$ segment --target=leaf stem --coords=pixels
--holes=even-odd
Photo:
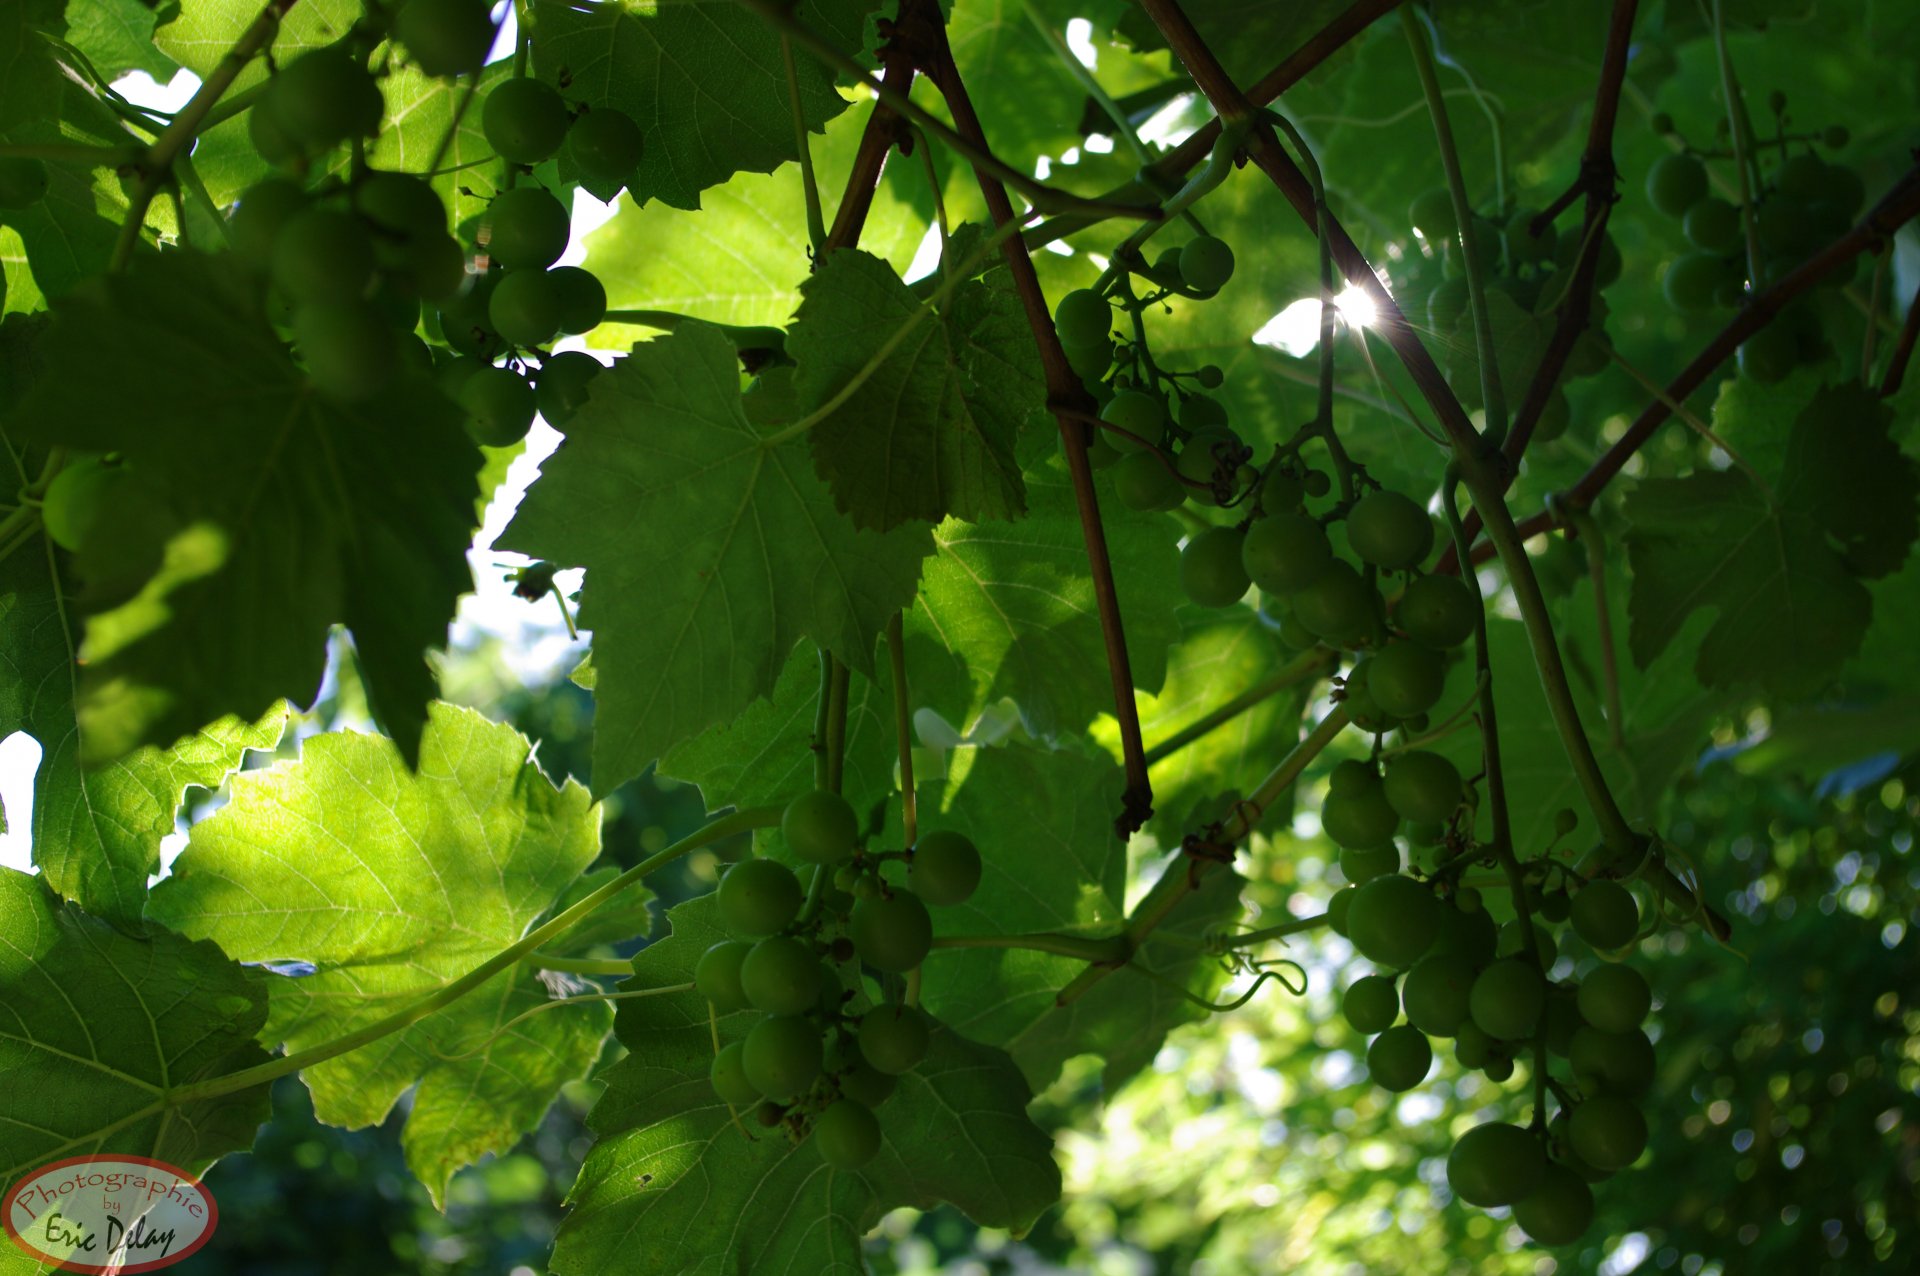
[[[1760,288],[1762,281],[1762,260],[1752,187],[1751,154],[1751,127],[1727,45],[1721,0],[1712,0],[1712,18],[1715,50],[1722,90],[1726,103],[1744,233],[1749,278],[1754,289]]]
[[[901,777],[903,833],[905,844],[911,848],[917,841],[917,800],[912,752],[911,711],[905,661],[903,630],[903,613],[896,612],[889,620],[886,632],[894,703],[896,740]]]
[[[1063,37],[1030,5],[1022,7],[1031,27],[1056,55],[1059,61],[1115,125],[1116,131],[1143,170],[1153,165],[1153,157],[1146,149],[1128,116],[1101,84],[1090,68],[1083,64],[1070,48]]]
[[[931,944],[935,950],[988,948],[1029,950],[1050,953],[1093,963],[1118,963],[1125,959],[1127,951],[1120,936],[1093,938],[1051,933],[962,936],[936,936]]]
[[[1404,29],[1433,124],[1439,154],[1460,237],[1474,327],[1486,421],[1485,434],[1489,443],[1498,446],[1505,438],[1508,424],[1507,409],[1495,352],[1487,293],[1485,264],[1446,103],[1440,87],[1427,34],[1411,5],[1400,10]]]
[[[1300,655],[1266,679],[1249,687],[1187,726],[1175,732],[1145,753],[1145,760],[1150,767],[1166,759],[1282,691],[1309,681],[1337,666],[1337,654],[1324,649],[1313,649]]]
[[[1226,945],[1230,948],[1242,948],[1255,946],[1269,941],[1315,930],[1330,923],[1330,915],[1325,912],[1308,917],[1290,919],[1285,922],[1232,936]]]
[[[336,1038],[256,1066],[171,1089],[147,1111],[149,1115],[172,1107],[231,1094],[265,1083],[350,1052],[406,1028],[439,1011],[491,980],[581,921],[642,878],[691,851],[746,830],[776,825],[782,809],[760,806],[721,817],[625,871],[467,973],[390,1016]]]
[[[0,158],[35,159],[49,162],[94,167],[116,168],[138,161],[146,152],[146,148],[139,146],[106,146],[75,144],[10,144],[0,144]]]
[[[796,153],[802,181],[810,246],[817,255],[822,250],[827,234],[818,186],[814,169],[801,100],[796,62],[790,34],[783,32],[780,37],[781,50],[788,91],[789,106],[794,130]]]
[[[634,973],[633,960],[626,958],[573,957],[539,951],[527,955],[523,964],[544,969],[585,975],[629,977]]]

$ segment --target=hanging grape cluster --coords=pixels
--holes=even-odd
[[[760,1016],[744,1037],[717,1050],[709,1073],[714,1090],[730,1107],[750,1111],[759,1125],[812,1141],[830,1166],[857,1169],[878,1153],[882,1135],[875,1111],[928,1053],[929,1019],[903,996],[900,976],[919,967],[932,948],[933,924],[929,908],[964,903],[979,885],[983,865],[973,842],[955,831],[930,831],[904,852],[861,848],[855,812],[845,799],[825,789],[797,797],[784,811],[780,829],[793,855],[814,866],[814,888],[805,892],[795,871],[775,859],[749,858],[729,868],[718,885],[717,904],[724,927],[736,937],[711,946],[695,967],[695,986],[720,1016],[750,1009]],[[876,974],[891,995],[861,1010],[862,967]],[[886,869],[904,864],[904,881],[888,880]]]

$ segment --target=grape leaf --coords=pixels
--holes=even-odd
[[[743,808],[782,803],[813,787],[812,741],[820,681],[818,656],[803,644],[790,655],[768,699],[755,700],[744,711],[675,746],[661,759],[658,773],[698,785],[710,810],[729,805]],[[842,792],[861,814],[896,791],[893,776],[897,753],[890,681],[854,676],[849,679]]]
[[[1627,538],[1633,574],[1631,644],[1635,659],[1644,668],[1694,609],[1712,607],[1719,615],[1701,647],[1694,673],[1708,687],[1756,683],[1782,694],[1813,689],[1859,648],[1871,617],[1871,598],[1858,578],[1891,574],[1904,561],[1916,531],[1916,471],[1887,435],[1891,413],[1860,390],[1822,390],[1802,409],[1787,439],[1782,476],[1771,496],[1732,472],[1697,472],[1683,478],[1645,480],[1628,498],[1625,509],[1632,528]]]
[[[414,1003],[516,941],[598,854],[598,814],[584,789],[570,782],[558,789],[530,762],[526,738],[471,711],[435,704],[422,742],[418,775],[410,774],[389,740],[343,731],[306,740],[300,760],[238,778],[228,805],[194,826],[188,846],[152,897],[149,916],[192,937],[211,939],[237,961],[307,961],[316,972],[271,982],[272,1013],[260,1036],[296,1051],[363,1028]],[[604,1004],[571,1005],[507,1024],[549,1000],[545,987],[524,967],[506,973],[369,1049],[311,1066],[303,1073],[322,1121],[353,1127],[379,1123],[408,1086],[418,1086],[402,1138],[408,1163],[440,1204],[452,1172],[490,1152],[503,1152],[544,1113],[561,1085],[583,1074],[599,1053],[609,1020]]]
[[[622,200],[612,221],[588,235],[586,267],[600,275],[608,290],[611,309],[660,309],[727,324],[785,326],[800,302],[796,281],[804,279],[811,265],[802,180],[797,165],[768,174],[743,172],[703,193],[701,210],[694,214],[657,201],[644,207]],[[903,270],[911,263],[928,222],[892,193],[892,183],[881,183],[861,233],[861,245]],[[843,172],[852,163],[864,125],[864,113],[846,113],[832,122],[813,154],[821,172]],[[593,344],[626,347],[637,335],[632,326],[608,323],[589,336]]]
[[[264,8],[263,0],[180,0],[175,15],[156,29],[155,42],[162,51],[204,80]],[[302,0],[285,11],[273,40],[274,60],[284,63],[305,50],[333,43],[342,37],[364,13],[363,0]],[[240,71],[232,90],[242,90],[264,80],[269,72],[265,59],[256,59]]]
[[[20,0],[0,8],[0,125],[0,143],[67,145],[129,146],[139,140],[92,93],[84,76],[52,41],[67,34],[61,0]],[[128,202],[117,176],[109,170],[50,163],[47,195],[23,209],[0,210],[0,220],[20,234],[36,285],[48,296],[61,296],[82,279],[108,264]]]
[[[794,123],[779,36],[760,15],[734,4],[654,4],[633,0],[535,0],[532,17],[540,35],[533,48],[536,73],[590,107],[612,106],[630,115],[646,131],[646,150],[628,188],[638,204],[658,199],[679,208],[699,208],[701,192],[743,170],[766,172],[795,157]],[[849,54],[857,53],[869,0],[805,0],[796,9],[798,18]],[[796,50],[796,82],[804,125],[815,132],[849,104],[833,89],[834,76],[811,56]],[[560,173],[603,199],[611,199],[620,184],[585,180],[564,157]]]
[[[144,493],[169,508],[178,526],[159,569],[133,597],[88,617],[78,709],[85,766],[120,756],[146,743],[163,744],[230,713],[254,720],[281,698],[307,704],[320,686],[329,626],[342,621],[352,630],[374,709],[407,756],[414,757],[434,682],[424,651],[443,640],[457,597],[472,581],[465,561],[480,454],[460,427],[458,411],[422,376],[409,376],[382,398],[350,409],[316,398],[259,311],[249,284],[230,260],[179,252],[148,258],[63,306],[45,342],[46,373],[10,417],[17,437],[89,451],[122,451]],[[141,413],[126,411],[129,386],[139,387]]]
[[[268,1016],[265,977],[227,961],[214,946],[165,932],[133,937],[58,900],[41,880],[0,867],[0,1076],[0,1177],[10,1182],[52,1160],[96,1153],[147,1155],[194,1171],[229,1151],[249,1146],[269,1107],[264,1083],[221,1097],[182,1103],[172,1099],[174,1089],[266,1062],[253,1037]]]
[[[1013,698],[1030,733],[1045,736],[1078,731],[1112,705],[1112,689],[1081,529],[1063,464],[1055,462],[1026,474],[1029,515],[1016,523],[977,526],[950,518],[937,527],[921,590],[905,622],[915,691],[952,723],[965,725],[1001,696]],[[1178,595],[1177,527],[1169,520],[1130,516],[1106,521],[1107,543],[1118,588],[1136,689],[1157,692],[1165,676],[1167,649],[1180,633],[1171,609],[1152,601]]]
[[[153,41],[156,18],[154,8],[140,0],[67,0],[68,41],[85,54],[96,70],[111,81],[132,70],[142,70],[159,83],[168,83],[179,64],[158,50]]]
[[[691,322],[665,338],[644,344],[597,380],[567,442],[546,464],[499,543],[504,548],[589,569],[582,595],[582,624],[594,630],[598,725],[593,746],[593,789],[603,795],[677,744],[770,694],[795,643],[811,636],[857,671],[872,672],[873,639],[893,612],[909,604],[928,541],[926,531],[861,532],[839,513],[799,447],[769,447],[743,413],[734,348],[716,328]]]
[[[636,1275],[750,1272],[863,1273],[859,1239],[891,1208],[952,1202],[980,1225],[1023,1232],[1057,1199],[1061,1186],[1048,1138],[1024,1113],[1031,1094],[1007,1055],[937,1026],[928,1055],[877,1112],[884,1139],[880,1154],[860,1172],[832,1171],[806,1142],[794,1147],[786,1135],[735,1123],[707,1081],[716,1030],[722,1045],[742,1037],[758,1016],[742,1011],[711,1022],[706,1001],[689,990],[624,1001],[616,1018],[616,1033],[631,1053],[604,1073],[607,1088],[588,1119],[598,1138],[569,1196],[570,1214],[559,1231],[551,1266],[557,1276],[618,1270]],[[628,991],[689,983],[695,962],[708,947],[724,938],[710,895],[672,909],[670,935],[641,952]]]
[[[961,283],[937,319],[920,321],[839,406],[808,431],[813,456],[838,505],[860,526],[884,530],[912,520],[936,521],[948,515],[976,522],[1017,518],[1026,508],[1014,446],[1023,429],[1039,429],[1047,417],[1037,352],[1018,300],[997,270],[988,280]],[[796,386],[802,411],[811,414],[837,399],[924,306],[885,262],[863,251],[844,250],[832,253],[802,287],[804,298],[787,341],[787,352],[797,360]]]

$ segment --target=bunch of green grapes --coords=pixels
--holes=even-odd
[[[1777,133],[1752,156],[1761,178],[1749,209],[1738,204],[1738,181],[1726,181],[1726,195],[1714,193],[1708,161],[1729,156],[1688,146],[1657,161],[1646,174],[1646,197],[1656,210],[1678,221],[1690,249],[1668,262],[1663,279],[1664,297],[1681,313],[1734,310],[1753,292],[1777,283],[1825,245],[1847,233],[1866,200],[1865,184],[1855,171],[1818,154],[1841,149],[1850,141],[1846,128],[1835,126],[1815,134],[1788,135],[1783,94],[1773,94]],[[1738,367],[1749,379],[1766,385],[1783,379],[1797,367],[1823,361],[1832,353],[1813,307],[1803,300],[1788,306],[1771,325],[1749,338],[1739,349]],[[1823,288],[1841,288],[1853,278],[1857,257],[1822,279]],[[1664,133],[1674,133],[1671,121],[1661,116],[1655,124]]]
[[[1413,323],[1423,324],[1449,348],[1471,355],[1475,348],[1460,225],[1447,190],[1433,187],[1415,198],[1409,208],[1409,223],[1418,231],[1423,250],[1407,252],[1389,267],[1390,287]],[[1489,292],[1502,294],[1527,315],[1548,316],[1566,304],[1573,273],[1585,244],[1578,233],[1561,234],[1550,221],[1533,233],[1537,209],[1511,205],[1474,212],[1471,220],[1475,246]],[[1597,251],[1594,284],[1596,302],[1589,328],[1568,358],[1566,375],[1576,379],[1597,374],[1608,362],[1603,313],[1597,306],[1598,293],[1616,281],[1622,270],[1622,256],[1610,236],[1602,236]],[[1547,443],[1565,434],[1571,416],[1565,391],[1556,388],[1536,423],[1533,439]],[[1456,377],[1456,390],[1468,408],[1479,408],[1480,384],[1476,376]],[[1516,399],[1521,387],[1510,387],[1509,399]]]
[[[1633,893],[1615,880],[1578,878],[1558,864],[1534,863],[1525,878],[1532,921],[1496,924],[1479,890],[1445,869],[1422,878],[1403,873],[1393,835],[1403,822],[1425,818],[1461,791],[1458,773],[1444,759],[1414,751],[1389,759],[1384,777],[1371,763],[1343,762],[1335,769],[1322,818],[1329,835],[1342,846],[1340,865],[1352,883],[1330,901],[1330,922],[1378,971],[1355,979],[1343,993],[1342,1014],[1355,1030],[1372,1037],[1365,1056],[1373,1083],[1394,1094],[1418,1087],[1432,1070],[1434,1039],[1450,1039],[1459,1065],[1503,1084],[1544,1049],[1554,1116],[1538,1110],[1529,1128],[1495,1122],[1476,1127],[1460,1138],[1448,1159],[1448,1177],[1456,1197],[1483,1207],[1511,1206],[1517,1223],[1542,1245],[1569,1244],[1585,1233],[1593,1216],[1592,1186],[1635,1162],[1647,1145],[1647,1122],[1638,1105],[1654,1079],[1654,1049],[1642,1026],[1652,1004],[1648,983],[1633,967],[1609,960],[1637,938],[1642,918]],[[1551,978],[1568,930],[1602,959],[1581,978]],[[1547,889],[1548,873],[1557,873],[1563,884]]]
[[[875,1112],[890,1096],[900,1076],[916,1068],[929,1050],[930,1020],[915,1007],[892,997],[870,1005],[862,969],[878,974],[883,988],[898,990],[899,976],[920,966],[931,949],[934,929],[928,907],[960,904],[973,895],[982,874],[980,855],[970,840],[953,831],[926,832],[908,852],[875,852],[861,849],[855,812],[839,795],[819,789],[796,798],[783,812],[782,833],[792,854],[815,867],[812,903],[794,871],[776,860],[756,858],[737,863],[723,876],[716,895],[722,922],[736,938],[716,944],[699,959],[694,983],[719,1016],[752,1011],[756,1018],[744,1037],[718,1050],[709,1073],[715,1092],[733,1108],[752,1110],[761,1126],[785,1128],[796,1140],[811,1137],[824,1159],[837,1169],[857,1169],[878,1153],[882,1132]],[[884,868],[904,862],[905,882],[888,881]]]

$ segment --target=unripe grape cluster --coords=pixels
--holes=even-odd
[[[357,144],[342,176],[324,176],[341,147],[377,135],[386,116],[381,77],[345,44],[305,52],[281,64],[248,114],[250,136],[261,157],[280,171],[244,191],[230,218],[232,252],[261,278],[268,313],[291,344],[317,393],[344,404],[370,403],[410,371],[432,372],[440,389],[463,410],[468,433],[479,443],[500,448],[523,438],[538,411],[563,429],[581,407],[602,364],[588,354],[547,350],[556,339],[593,330],[607,313],[606,290],[592,272],[555,263],[569,243],[570,215],[564,200],[532,176],[531,168],[562,155],[588,180],[622,186],[634,175],[644,149],[641,128],[617,109],[569,103],[553,86],[528,78],[509,78],[493,86],[480,107],[482,132],[503,166],[504,181],[461,240],[451,231],[447,205],[426,176],[368,167]],[[407,0],[393,15],[393,31],[410,60],[432,76],[476,72],[494,36],[488,5],[475,0]],[[0,197],[22,180],[0,171]]]
[[[1657,161],[1646,173],[1645,196],[1654,209],[1677,222],[1688,248],[1665,266],[1663,290],[1668,303],[1684,314],[1735,311],[1754,293],[1776,284],[1825,246],[1847,233],[1866,200],[1866,187],[1857,172],[1820,154],[1841,149],[1850,140],[1844,127],[1797,135],[1789,133],[1785,96],[1774,94],[1775,137],[1756,140],[1753,156],[1761,180],[1748,205],[1740,204],[1740,183],[1730,178],[1716,194],[1708,161],[1730,160],[1730,154],[1688,146]],[[1798,367],[1825,361],[1832,353],[1810,295],[1787,305],[1773,322],[1741,344],[1737,367],[1751,380],[1766,385],[1782,380]],[[1820,289],[1842,288],[1854,278],[1857,256],[1822,277]],[[1670,121],[1661,121],[1676,138]]]
[[[750,1010],[758,1016],[743,1038],[718,1050],[709,1071],[714,1091],[733,1108],[751,1111],[759,1124],[814,1143],[829,1166],[856,1170],[879,1152],[882,1131],[875,1112],[928,1052],[931,1031],[928,1016],[894,996],[864,1008],[862,968],[879,976],[883,987],[897,993],[899,976],[920,966],[932,948],[933,926],[929,908],[964,903],[978,886],[983,866],[972,841],[952,831],[928,831],[909,852],[873,852],[862,848],[854,809],[836,793],[816,789],[793,800],[782,813],[781,830],[789,851],[812,867],[815,885],[808,891],[793,870],[777,860],[755,857],[733,865],[721,879],[715,896],[722,923],[734,937],[713,946],[698,961],[693,982],[719,1016]],[[905,882],[890,880],[883,870],[906,863]]]

